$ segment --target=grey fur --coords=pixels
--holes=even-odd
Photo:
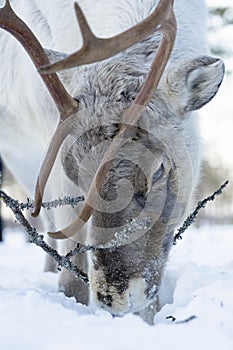
[[[100,192],[103,202],[99,202],[99,209],[94,211],[92,222],[89,232],[89,240],[97,244],[109,234],[108,228],[116,232],[130,220],[137,218],[142,210],[155,222],[146,234],[131,243],[119,247],[115,250],[104,249],[90,254],[91,259],[90,270],[91,291],[93,300],[102,307],[114,314],[121,315],[128,311],[139,312],[143,304],[145,308],[156,299],[153,309],[155,313],[158,306],[158,293],[164,269],[173,240],[174,229],[182,220],[191,207],[198,176],[199,161],[195,155],[195,139],[187,131],[191,119],[190,110],[198,109],[215,95],[223,76],[223,64],[218,60],[206,56],[197,58],[168,69],[147,109],[136,127],[132,127],[128,141],[119,152],[119,157],[114,160]],[[85,113],[84,124],[84,133],[79,133],[83,126],[79,119],[73,133],[63,151],[63,165],[67,176],[87,193],[89,186],[84,184],[84,179],[92,178],[108,146],[119,128],[123,111],[131,104],[138,92],[145,78],[142,67],[126,53],[116,58],[86,69],[84,82],[77,97]],[[134,193],[129,203],[124,208],[113,213],[108,212],[109,203],[117,198],[116,184],[123,179],[131,183],[134,189]],[[147,163],[142,171],[135,164],[141,164],[145,155],[136,151],[139,144],[153,154],[152,163]],[[130,300],[136,288],[143,288],[142,286],[129,286],[136,281],[144,281],[143,302]],[[86,154],[89,156],[88,168],[79,169]],[[103,141],[107,143],[96,153],[95,148]],[[89,127],[96,120],[99,127]],[[192,178],[185,177],[191,170]],[[77,291],[75,285],[72,292],[76,295]],[[190,164],[184,159],[190,157]],[[153,176],[159,172],[161,176]],[[76,140],[77,134],[82,135]],[[182,154],[185,148],[186,154]],[[86,182],[90,184],[91,179]]]
[[[191,209],[199,176],[200,158],[200,145],[195,110],[200,108],[214,97],[224,76],[224,65],[220,60],[206,56],[204,33],[204,5],[202,0],[176,0],[174,5],[178,24],[177,40],[166,70],[146,110],[136,125],[131,127],[129,134],[113,163],[99,192],[92,220],[79,234],[78,239],[83,243],[106,244],[120,235],[131,224],[137,234],[121,240],[115,251],[106,248],[90,254],[89,261],[87,256],[75,257],[74,262],[89,273],[91,297],[88,289],[80,282],[75,281],[66,271],[62,271],[59,284],[61,290],[83,303],[93,302],[116,315],[122,315],[128,312],[136,312],[149,322],[153,322],[154,315],[160,306],[158,296],[161,280],[173,239],[174,228],[181,223],[184,217]],[[47,186],[47,195],[50,199],[62,195],[86,195],[95,172],[119,127],[124,120],[124,111],[131,105],[144,82],[159,43],[159,35],[155,35],[106,61],[65,71],[59,74],[67,89],[80,103],[80,112],[72,118],[73,131],[66,140]],[[2,82],[0,109],[1,117],[0,140],[1,153],[6,163],[27,192],[32,195],[36,177],[45,147],[54,130],[58,117],[56,109],[24,52],[7,34],[1,32],[0,78]],[[38,0],[12,1],[13,6],[37,35],[43,46],[51,48],[47,52],[52,62],[76,49],[78,43],[77,24],[72,11],[73,0],[56,0],[56,8],[49,2]],[[136,0],[100,1],[86,0],[81,2],[91,25],[100,36],[109,36],[126,29],[146,17],[157,4],[156,0],[144,1]],[[64,227],[76,215],[76,211],[59,208],[48,219],[57,227]],[[142,219],[152,223],[145,232],[136,223]],[[67,252],[75,246],[76,242],[70,241],[61,248]],[[22,163],[22,153],[25,157]]]

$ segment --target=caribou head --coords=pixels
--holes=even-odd
[[[83,207],[73,222],[68,226],[56,232],[49,232],[50,236],[56,239],[72,239],[80,242],[79,231],[91,219],[84,241],[99,248],[91,254],[89,277],[92,296],[96,303],[117,316],[130,311],[135,312],[141,310],[157,299],[163,271],[173,239],[174,228],[180,223],[190,207],[198,176],[199,159],[198,150],[191,113],[206,104],[216,93],[223,77],[223,64],[220,60],[205,56],[186,61],[168,63],[175,40],[176,26],[172,0],[160,0],[156,8],[149,17],[132,28],[110,39],[101,39],[94,36],[80,7],[75,3],[75,10],[83,38],[83,47],[77,52],[65,58],[61,53],[62,61],[50,64],[49,59],[54,53],[43,49],[31,31],[14,13],[8,0],[0,13],[0,26],[15,36],[26,49],[51,95],[60,114],[60,120],[52,139],[39,174],[36,188],[34,217],[39,214],[46,184],[60,148],[64,171],[71,181],[84,190],[86,197]],[[56,72],[85,64],[78,96],[72,97],[68,94]],[[149,37],[159,32],[154,50],[156,54],[150,68],[137,59],[137,50],[146,51],[144,57],[151,51]]]

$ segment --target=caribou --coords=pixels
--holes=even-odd
[[[0,151],[5,163],[28,194],[32,197],[35,189],[33,217],[41,216],[52,242],[59,240],[62,251],[69,251],[79,243],[92,245],[98,249],[74,258],[75,263],[89,275],[89,285],[75,279],[65,269],[60,276],[59,289],[69,296],[73,296],[81,303],[93,303],[119,317],[129,312],[137,313],[150,323],[160,307],[159,296],[161,282],[173,239],[174,231],[192,207],[200,174],[201,150],[196,111],[210,101],[216,94],[224,76],[224,64],[220,59],[208,56],[205,37],[206,12],[203,0],[136,0],[100,1],[88,0],[75,3],[71,0],[44,1],[38,0],[5,0],[0,10],[0,60],[1,90],[0,113]],[[40,211],[43,198],[55,198],[61,194],[74,195],[83,194],[86,201],[75,208],[63,208],[52,211],[48,217]]]

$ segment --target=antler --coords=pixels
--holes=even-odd
[[[152,65],[146,80],[132,106],[126,111],[125,116],[128,124],[123,124],[119,132],[114,139],[111,146],[103,159],[93,180],[92,184],[88,193],[86,202],[78,217],[70,226],[56,233],[49,233],[53,237],[64,239],[73,236],[87,221],[91,215],[93,210],[88,204],[95,200],[96,194],[96,187],[100,187],[111,165],[111,160],[117,152],[123,141],[122,140],[127,132],[130,125],[135,124],[142,114],[150,100],[158,84],[169,58],[175,40],[176,28],[176,23],[172,8],[173,4],[173,0],[161,0],[153,13],[146,19],[132,28],[110,39],[102,39],[95,37],[91,30],[81,9],[76,2],[75,9],[80,26],[84,41],[82,49],[63,60],[54,64],[50,64],[44,50],[32,32],[20,18],[15,14],[10,5],[9,0],[6,0],[4,7],[0,9],[0,27],[11,33],[23,46],[30,56],[35,67],[39,69],[41,76],[55,103],[60,114],[60,121],[56,131],[53,137],[40,171],[37,182],[35,196],[35,207],[33,216],[37,216],[40,211],[43,194],[46,183],[56,158],[59,148],[71,129],[70,123],[66,123],[64,128],[64,121],[77,111],[78,107],[78,103],[68,94],[60,80],[54,72],[62,69],[95,62],[108,58],[125,49],[133,45],[158,31],[163,33],[163,37]]]
[[[44,50],[39,42],[27,25],[16,15],[11,6],[9,0],[6,0],[4,7],[0,9],[0,27],[13,35],[22,45],[30,57],[36,68],[38,68],[42,65],[49,64],[48,58]],[[60,122],[64,121],[78,109],[78,102],[71,97],[66,90],[57,75],[58,74],[50,74],[41,76],[46,86],[58,109],[60,116]],[[39,214],[45,185],[54,163],[59,148],[69,131],[66,127],[66,136],[62,131],[62,140],[60,137],[60,128],[58,125],[58,128],[54,135],[43,164],[41,168],[39,179],[43,179],[43,181],[39,180],[37,182],[35,198],[35,210],[33,214],[35,216]]]
[[[59,239],[65,239],[74,236],[77,232],[88,220],[92,214],[93,210],[88,203],[93,203],[96,197],[96,191],[101,185],[111,165],[111,161],[124,142],[124,137],[127,133],[131,125],[135,124],[144,112],[157,87],[170,56],[175,41],[176,31],[176,22],[173,10],[173,0],[161,0],[153,13],[145,20],[131,29],[110,39],[101,39],[97,38],[93,35],[79,6],[76,3],[76,13],[80,23],[81,30],[83,34],[84,42],[83,48],[78,52],[59,62],[42,68],[42,73],[53,72],[56,70],[73,67],[75,65],[94,62],[109,57],[118,52],[144,39],[155,32],[161,32],[163,35],[154,60],[152,64],[146,80],[132,105],[126,112],[124,116],[125,123],[121,124],[121,128],[113,140],[101,163],[93,180],[87,196],[86,201],[81,211],[75,220],[67,227],[57,232],[48,232],[51,237]],[[100,52],[96,46],[100,45],[105,52]],[[96,52],[91,53],[92,48],[96,49]],[[87,59],[82,55],[87,54]]]
[[[161,0],[155,10],[150,16],[140,23],[122,33],[111,38],[105,39],[99,38],[94,35],[86,19],[84,14],[79,5],[75,2],[75,11],[83,39],[83,45],[81,49],[62,60],[55,63],[42,65],[39,70],[41,74],[48,74],[69,68],[85,64],[89,64],[109,58],[143,40],[157,31],[160,31],[161,23],[164,22],[165,18],[168,14],[169,9],[173,3],[173,0]]]

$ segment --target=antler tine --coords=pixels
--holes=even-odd
[[[167,1],[160,0],[159,4],[157,8],[165,10],[161,3],[168,5],[162,19],[160,13],[160,27],[156,31],[162,32],[163,36],[162,39],[146,80],[131,107],[125,112],[122,125],[118,133],[113,140],[101,163],[93,180],[90,188],[83,208],[75,220],[68,226],[60,231],[47,233],[53,238],[60,239],[66,239],[75,235],[84,225],[88,220],[92,214],[93,210],[88,203],[94,203],[96,196],[96,191],[101,185],[111,165],[111,160],[116,156],[117,152],[124,142],[124,137],[127,133],[131,125],[135,125],[145,110],[157,87],[169,59],[175,41],[176,33],[176,20],[173,11],[173,0]]]
[[[72,129],[72,125],[69,119],[59,124],[51,140],[45,157],[38,176],[36,186],[34,202],[34,210],[32,214],[33,217],[37,217],[39,215],[42,203],[45,187],[49,176],[56,159],[57,155],[61,145],[68,135]]]
[[[163,20],[163,13],[167,13],[168,8],[170,7],[174,0],[161,0],[155,10],[150,16],[140,23],[122,33],[107,39],[102,39],[95,36],[92,32],[83,12],[78,4],[75,2],[75,12],[83,38],[83,45],[81,49],[62,60],[55,63],[42,65],[39,70],[41,74],[48,74],[69,68],[85,64],[89,64],[109,58],[143,40],[154,33],[159,30],[161,24],[161,20]]]
[[[0,9],[0,27],[13,35],[22,45],[30,57],[36,68],[38,68],[42,65],[49,64],[49,60],[44,50],[39,42],[27,25],[16,15],[11,6],[9,0],[5,0],[5,6]],[[60,121],[63,121],[73,114],[78,109],[78,102],[71,97],[56,74],[50,74],[41,76],[48,90],[58,109],[60,116]],[[57,153],[62,142],[66,136],[61,134],[59,126],[54,136],[50,145],[49,150],[42,166],[37,183],[35,194],[35,204],[36,208],[32,216],[36,216],[39,214],[45,185],[56,158]]]
[[[59,231],[55,232],[48,232],[48,235],[53,238],[60,239],[66,239],[73,236],[84,226],[89,219],[93,212],[93,208],[87,203],[94,203],[96,196],[96,189],[101,187],[101,183],[102,184],[106,175],[109,170],[111,165],[111,161],[114,156],[119,148],[123,144],[124,140],[122,139],[124,131],[126,130],[122,129],[118,133],[113,140],[108,152],[104,156],[92,182],[86,199],[82,209],[74,221],[70,225],[63,229]]]

